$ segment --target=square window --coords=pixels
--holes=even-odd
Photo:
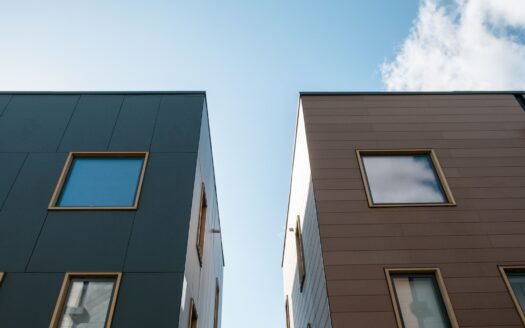
[[[518,267],[500,267],[500,270],[503,277],[508,290],[510,294],[514,304],[519,314],[523,324],[525,325],[525,267]]]
[[[110,328],[121,276],[121,273],[68,273],[66,275],[54,313],[50,327],[55,328],[83,327],[104,328]]]
[[[387,278],[390,291],[395,310],[396,318],[399,327],[412,328],[417,328],[432,327],[441,328],[458,327],[456,320],[441,277],[437,269],[386,269]]]
[[[143,178],[147,161],[148,153],[142,152],[108,152],[84,153],[70,153],[67,160],[50,204],[49,209],[136,209]]]
[[[440,167],[435,154],[432,150],[403,150],[385,151],[381,150],[365,151],[358,150],[357,155],[368,201],[370,207],[391,206],[417,206],[456,205]]]

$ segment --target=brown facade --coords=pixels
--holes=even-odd
[[[439,268],[454,313],[459,327],[523,327],[520,315],[501,275],[499,266],[525,266],[525,113],[512,93],[433,94],[302,94],[301,102],[317,215],[332,327],[396,327],[396,316],[384,270],[399,268]],[[455,199],[455,206],[395,207],[374,208],[369,206],[359,167],[356,150],[389,150],[431,149],[436,154],[449,187]],[[287,229],[296,223],[288,221]],[[287,232],[287,239],[293,235]]]

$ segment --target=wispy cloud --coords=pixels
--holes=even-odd
[[[449,6],[439,0],[422,0],[418,16],[409,34],[394,59],[381,64],[382,79],[387,90],[395,91],[404,90],[510,90],[525,89],[525,4],[523,0],[454,0]]]

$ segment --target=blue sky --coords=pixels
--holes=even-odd
[[[393,60],[403,43],[418,12],[419,0],[387,1],[370,0],[320,1],[122,1],[19,1],[2,2],[0,13],[0,90],[205,90],[207,94],[226,261],[223,301],[223,328],[247,327],[283,327],[284,320],[281,270],[280,266],[290,175],[298,91],[382,90],[381,63]]]

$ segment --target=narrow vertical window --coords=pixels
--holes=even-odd
[[[512,267],[500,267],[500,271],[503,277],[508,290],[510,294],[514,304],[519,314],[523,324],[525,325],[525,267],[519,267],[516,266]]]
[[[286,296],[285,307],[286,324],[286,328],[290,328],[291,326],[290,318],[289,305],[288,296]]]
[[[206,227],[207,205],[207,201],[205,189],[204,184],[202,184],[201,193],[200,205],[200,209],[197,233],[197,251],[200,264],[202,267],[204,251],[204,246]]]
[[[423,328],[427,327],[442,328],[447,328],[458,327],[456,320],[441,277],[437,269],[386,269],[388,283],[394,306],[397,321],[399,327],[410,328]]]
[[[50,327],[51,328],[89,327],[92,328],[110,328],[112,319],[121,276],[121,273],[84,273],[80,274],[72,273],[67,273],[55,309]]]
[[[0,272],[0,284],[1,284],[3,280],[4,274],[3,272]]]
[[[219,326],[219,322],[220,296],[220,291],[219,286],[218,279],[216,279],[215,299],[214,308],[214,323],[213,327],[216,328],[220,327]]]
[[[195,303],[193,299],[193,297],[190,302],[189,325],[188,323],[188,327],[191,328],[197,328],[198,326],[198,316]]]
[[[295,236],[297,256],[297,262],[299,277],[300,287],[300,291],[302,292],[304,284],[306,274],[305,267],[305,260],[304,255],[303,240],[300,221],[300,216],[297,216],[297,222],[295,232]]]

